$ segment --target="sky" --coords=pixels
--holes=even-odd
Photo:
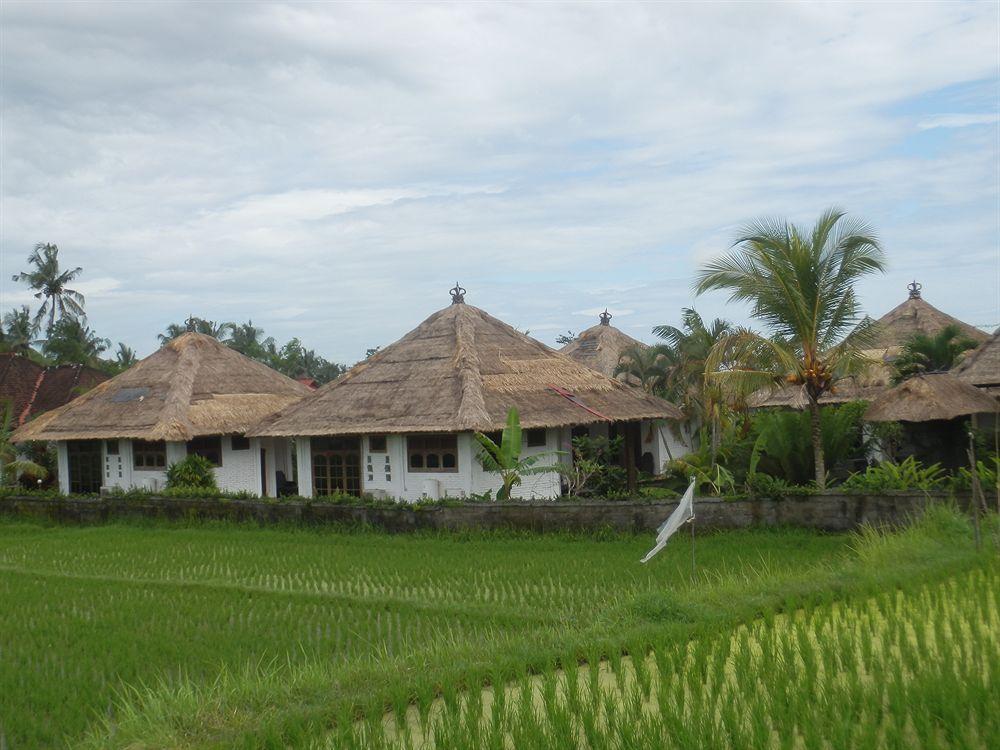
[[[747,323],[747,310],[718,293],[694,297],[692,281],[700,264],[729,248],[741,225],[771,215],[808,225],[832,204],[872,224],[884,247],[890,269],[859,286],[866,311],[878,317],[905,299],[910,280],[920,281],[927,302],[988,330],[1000,324],[1000,13],[998,3],[461,3],[3,3],[0,18],[0,310],[35,301],[12,279],[38,241],[56,243],[65,266],[80,266],[90,327],[147,355],[158,345],[156,334],[191,314],[213,320],[252,321],[281,342],[295,336],[330,360],[350,363],[393,341],[449,302],[455,281],[468,290],[466,300],[551,345],[560,332],[585,330],[607,306],[621,330],[648,342],[654,324],[677,324],[682,307]]]

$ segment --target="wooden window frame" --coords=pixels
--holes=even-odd
[[[222,467],[223,461],[222,439],[220,435],[197,436],[186,443],[186,449],[187,455],[198,455],[208,460],[216,468]],[[212,457],[217,454],[217,460]]]
[[[430,434],[407,435],[407,472],[412,473],[458,473],[459,469],[458,452],[458,435],[454,433],[430,433]],[[419,458],[418,465],[414,465],[414,458]],[[451,457],[451,465],[446,465]]]
[[[166,471],[166,441],[159,441],[132,440],[133,468],[138,471]],[[140,464],[140,456],[143,460]]]

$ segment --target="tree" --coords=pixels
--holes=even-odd
[[[826,486],[819,399],[845,377],[863,372],[870,364],[862,352],[874,342],[874,322],[862,316],[854,286],[861,277],[885,270],[885,260],[880,244],[867,224],[847,218],[843,211],[833,208],[826,211],[809,232],[784,220],[758,220],[744,228],[728,254],[708,263],[699,273],[695,288],[699,294],[712,290],[730,291],[730,301],[750,303],[752,317],[762,322],[773,333],[769,338],[744,328],[714,347],[707,372],[728,391],[742,395],[783,380],[802,386],[807,394],[816,481],[821,488]],[[729,367],[719,367],[724,357],[736,363]]]
[[[623,350],[620,354],[619,362],[614,371],[614,375],[625,375],[630,377],[635,381],[648,393],[658,393],[665,389],[670,367],[670,352],[661,346],[653,346],[633,345]]]
[[[3,343],[6,350],[28,355],[38,334],[39,326],[32,318],[30,310],[26,305],[21,307],[13,309],[3,316]]]
[[[83,272],[81,266],[64,272],[60,270],[58,255],[59,249],[55,244],[39,243],[28,258],[29,265],[34,266],[33,270],[16,274],[12,277],[14,281],[23,282],[36,291],[34,295],[37,299],[44,300],[35,315],[34,322],[36,329],[47,316],[46,336],[50,334],[56,322],[57,313],[60,319],[66,317],[75,318],[84,315],[84,296],[66,286],[73,281]]]
[[[949,370],[956,364],[962,353],[977,346],[976,342],[963,334],[957,325],[950,324],[934,335],[918,333],[909,338],[903,345],[901,354],[893,361],[893,382],[898,383],[923,372],[937,372]]]
[[[166,327],[165,332],[158,335],[161,346],[191,330],[195,332],[210,336],[220,341],[227,343],[226,339],[229,332],[234,329],[234,324],[225,322],[218,323],[214,321],[192,316],[187,322],[170,324]]]
[[[66,317],[58,321],[51,331],[43,346],[43,353],[57,364],[81,364],[100,368],[101,364],[99,356],[110,348],[111,343],[108,339],[100,337],[80,320]]]
[[[253,324],[251,319],[242,324],[230,324],[230,337],[226,343],[233,349],[250,358],[264,362],[268,360],[268,349],[274,349],[275,343],[273,338],[264,336],[264,331]]]
[[[130,347],[123,343],[119,343],[118,347],[115,353],[114,368],[117,372],[123,372],[137,363],[137,357],[135,351]]]
[[[564,333],[556,336],[556,343],[560,345],[566,345],[576,340],[579,337],[573,332],[568,330]]]
[[[502,482],[502,488],[497,492],[496,499],[502,501],[510,499],[513,488],[521,484],[523,476],[557,470],[550,465],[538,466],[539,460],[548,454],[536,454],[522,458],[522,433],[518,412],[514,407],[508,411],[507,423],[502,432],[499,445],[487,435],[477,432],[474,437],[480,443],[481,449],[478,458],[485,471],[498,474]]]
[[[10,401],[4,401],[0,406],[0,485],[4,484],[7,477],[14,479],[23,475],[37,480],[45,479],[48,474],[47,470],[39,464],[31,461],[18,459],[18,452],[12,440],[12,436],[17,426],[15,420],[13,409]]]
[[[720,432],[728,416],[726,412],[727,400],[719,385],[705,375],[710,356],[717,346],[737,330],[729,321],[718,318],[707,324],[698,312],[691,308],[682,308],[681,327],[662,325],[654,327],[653,333],[665,342],[665,357],[670,363],[664,386],[664,396],[678,404],[687,417],[690,431],[701,433],[702,428],[708,426],[710,433],[709,440],[711,460],[714,464],[720,441]]]

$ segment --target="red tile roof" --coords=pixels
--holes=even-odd
[[[0,401],[10,401],[18,427],[39,414],[64,405],[77,396],[108,378],[106,374],[92,368],[81,365],[63,365],[46,368],[21,355],[12,353],[0,353]]]

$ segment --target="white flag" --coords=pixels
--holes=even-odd
[[[681,499],[677,507],[664,523],[658,529],[655,545],[640,562],[646,563],[662,549],[670,537],[685,523],[694,519],[693,502],[695,483],[693,479],[687,490]]]

